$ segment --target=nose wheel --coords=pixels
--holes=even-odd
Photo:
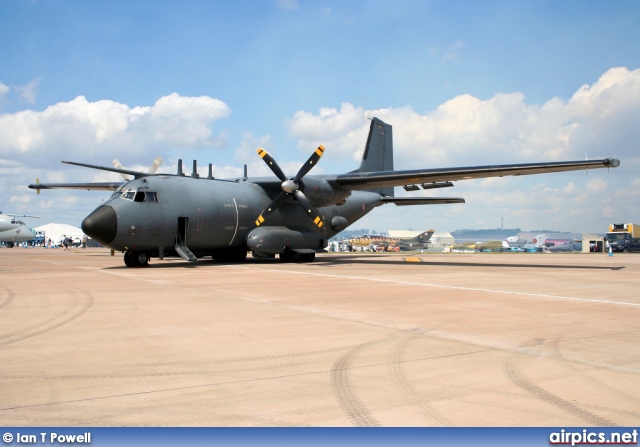
[[[150,259],[149,255],[145,252],[127,251],[124,255],[124,262],[127,267],[149,267],[149,259]]]

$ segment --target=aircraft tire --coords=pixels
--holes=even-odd
[[[310,253],[302,255],[302,261],[300,262],[313,262],[315,259],[315,253]]]
[[[236,249],[222,253],[217,254],[212,256],[213,260],[217,262],[230,263],[236,263],[245,262],[247,255],[247,251],[244,247],[239,249]]]
[[[303,254],[291,251],[286,251],[279,255],[280,261],[283,262],[292,263],[290,262],[300,263],[313,262],[315,258],[315,253],[307,253]]]
[[[127,251],[124,255],[124,262],[126,266],[131,268],[134,267],[145,267],[149,266],[149,260],[150,258],[147,252],[133,252]]]
[[[127,267],[135,267],[135,265],[132,254],[132,253],[128,251],[124,253],[124,262]]]
[[[14,247],[14,243],[12,242],[5,242],[6,247],[8,248],[12,248]]]
[[[147,252],[134,252],[134,256],[135,262],[138,266],[145,267],[149,266],[149,262],[150,258]]]

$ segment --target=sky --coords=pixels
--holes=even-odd
[[[120,175],[61,164],[62,159],[110,167],[115,157],[128,169],[147,170],[157,155],[165,159],[158,172],[174,173],[181,158],[189,175],[194,158],[203,173],[211,162],[216,177],[240,177],[246,163],[250,177],[273,175],[255,152],[260,145],[270,152],[287,174],[293,176],[319,143],[327,148],[323,157],[310,174],[338,174],[357,169],[372,116],[393,125],[395,169],[410,169],[592,159],[615,157],[621,160],[620,168],[455,182],[454,188],[415,192],[410,195],[464,197],[467,204],[402,207],[386,204],[355,223],[349,229],[454,231],[460,229],[508,228],[603,233],[611,223],[640,223],[640,26],[640,1],[561,1],[377,1],[273,0],[221,1],[93,0],[0,0],[0,211],[41,216],[24,220],[33,227],[53,222],[79,226],[83,218],[111,194],[103,191],[50,190],[37,194],[26,185],[36,182],[81,182],[118,180]],[[395,195],[409,195],[401,187]]]

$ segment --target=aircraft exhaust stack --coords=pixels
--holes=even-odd
[[[183,171],[182,163],[182,159],[179,159],[178,162],[177,175],[179,176],[183,176],[185,175]]]
[[[193,160],[193,167],[191,177],[196,179],[199,178],[199,175],[197,171],[197,161],[195,160]]]

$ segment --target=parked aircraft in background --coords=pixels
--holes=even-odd
[[[294,177],[286,176],[269,152],[261,148],[257,152],[276,177],[221,179],[214,179],[210,163],[208,177],[199,176],[195,160],[191,176],[184,175],[180,160],[177,175],[147,173],[73,162],[66,163],[133,176],[134,180],[124,183],[31,184],[32,189],[66,188],[115,190],[111,198],[96,208],[82,223],[83,232],[105,246],[124,253],[124,262],[128,267],[147,266],[150,258],[177,255],[190,262],[204,256],[212,256],[216,261],[235,262],[245,260],[248,250],[257,258],[279,257],[284,261],[309,262],[326,247],[329,239],[382,204],[423,205],[465,203],[463,198],[421,197],[395,197],[394,187],[403,186],[406,191],[454,186],[453,181],[483,178],[617,167],[620,160],[609,158],[598,160],[479,166],[393,171],[392,126],[373,117],[360,168],[347,173],[336,175],[307,175],[323,155],[324,147],[320,145]]]
[[[434,233],[434,230],[428,230],[416,236],[409,238],[394,237],[377,235],[366,235],[354,238],[348,240],[348,244],[352,247],[361,247],[356,249],[358,250],[382,252],[416,251],[428,248],[428,244],[429,240]],[[336,246],[340,245],[337,242],[331,246],[331,251],[337,251]]]
[[[0,242],[4,242],[7,247],[11,248],[17,243],[25,242],[33,240],[36,236],[35,231],[24,223],[15,217],[30,217],[35,218],[39,216],[33,216],[9,214],[2,214],[0,211]]]
[[[513,236],[509,237],[504,241],[502,243],[503,249],[506,251],[523,251],[532,252],[543,251],[545,244],[546,239],[547,241],[547,236],[543,234],[540,234],[535,236],[531,242],[526,239],[522,238],[518,236]]]
[[[502,242],[502,244],[503,248],[507,249],[522,248],[528,243],[528,239],[521,238],[518,236],[511,236],[506,238],[506,240]]]
[[[435,230],[428,230],[413,238],[409,239],[401,239],[397,241],[394,245],[399,248],[400,251],[416,251],[428,248],[430,237],[434,234]]]
[[[547,251],[552,252],[582,252],[582,241],[574,240],[575,241],[570,241],[560,244],[552,246],[547,248]]]

